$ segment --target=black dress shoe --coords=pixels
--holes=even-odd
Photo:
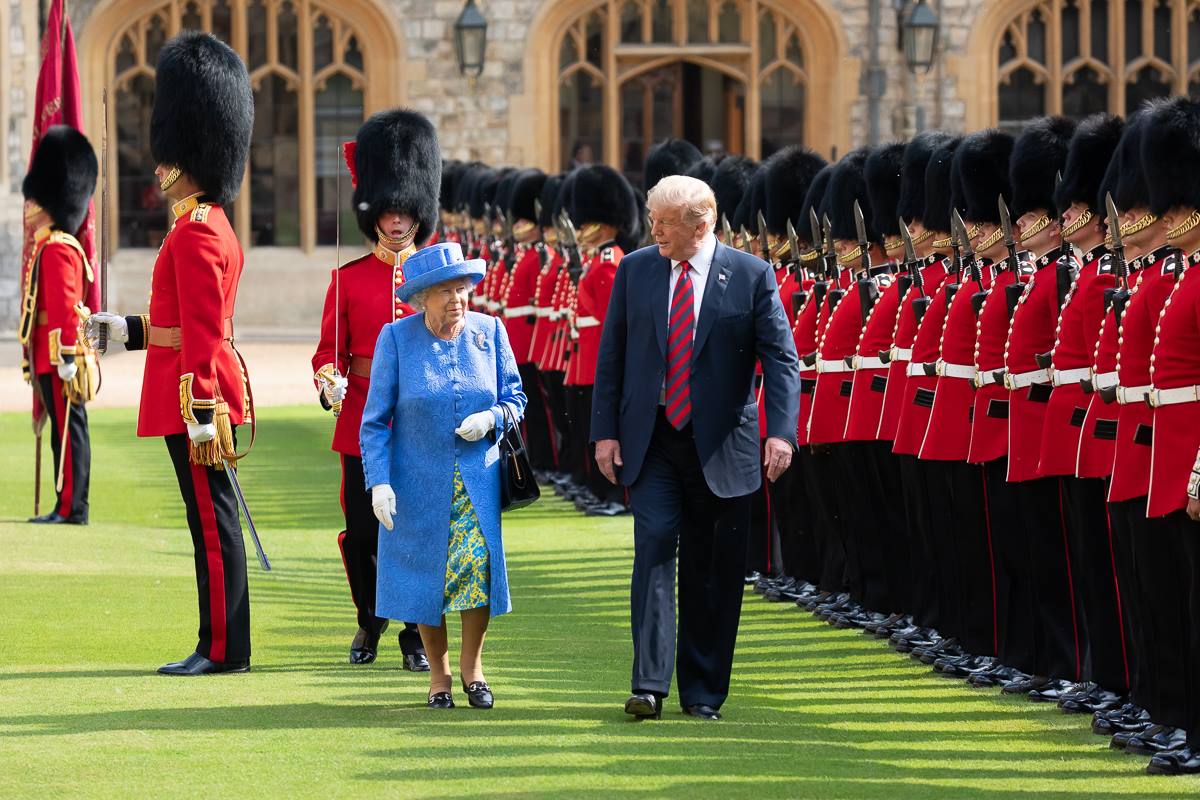
[[[1125,749],[1127,753],[1152,756],[1160,752],[1174,751],[1187,746],[1187,734],[1184,730],[1163,725],[1158,731],[1152,734],[1148,731],[1142,734],[1132,736],[1127,743]]]
[[[977,688],[983,688],[1006,684],[1018,680],[1024,680],[1030,677],[1015,668],[997,663],[992,668],[978,672],[973,673],[967,677],[968,684]]]
[[[463,684],[463,690],[467,694],[470,706],[479,709],[491,709],[494,704],[494,700],[493,695],[487,683],[483,681],[475,681],[469,684]]]
[[[1148,774],[1170,775],[1193,774],[1200,774],[1200,746],[1187,746],[1176,750],[1159,752],[1153,756],[1147,768]]]
[[[721,716],[717,710],[709,705],[701,704],[684,707],[683,711],[687,715],[710,721],[717,721],[721,719]]]
[[[1165,726],[1147,721],[1135,729],[1118,730],[1110,740],[1110,745],[1111,749],[1125,750],[1130,743],[1135,737],[1142,736],[1150,738],[1158,734]]]
[[[585,516],[615,517],[629,513],[629,509],[625,505],[615,502],[603,502],[596,505],[588,506],[585,510]]]
[[[753,585],[760,579],[761,575],[758,571],[751,570],[746,572],[744,579],[744,583],[747,585]]]
[[[430,672],[430,666],[425,653],[421,651],[413,653],[407,653],[403,654],[403,669],[412,672]]]
[[[1053,703],[1057,704],[1065,694],[1071,690],[1074,686],[1071,682],[1063,680],[1051,680],[1046,684],[1030,691],[1028,695],[1032,701],[1037,702]]]
[[[244,673],[249,671],[250,667],[248,660],[236,662],[214,662],[196,652],[181,661],[168,663],[158,668],[157,673],[172,676],[194,676],[224,673]]]
[[[1050,679],[1043,676],[1023,676],[1023,677],[1010,681],[1002,685],[1001,689],[1002,693],[1010,695],[1027,695],[1032,691],[1038,689],[1050,683]]]
[[[349,653],[349,663],[356,665],[369,664],[376,660],[379,639],[382,631],[373,633],[360,628],[352,641]]]
[[[1117,715],[1113,712],[1109,715],[1098,714],[1093,716],[1092,727],[1093,732],[1099,735],[1113,736],[1124,733],[1130,734],[1143,732],[1154,724],[1150,718],[1149,712],[1143,709],[1138,709],[1138,713],[1125,716]]]
[[[61,524],[84,525],[88,525],[88,520],[86,515],[77,514],[69,516],[64,516],[55,511],[40,516],[29,518],[28,522],[35,524]]]
[[[428,697],[427,706],[434,709],[451,709],[455,707],[451,693],[447,691],[432,694]]]
[[[662,710],[660,697],[648,692],[633,693],[625,703],[624,712],[640,720],[645,719],[660,719]]]

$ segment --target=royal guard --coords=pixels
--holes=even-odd
[[[210,34],[186,32],[165,43],[157,60],[155,100],[151,118],[150,143],[160,187],[170,201],[173,220],[152,270],[149,314],[124,317],[106,311],[92,315],[88,323],[88,338],[98,340],[101,325],[107,325],[110,340],[124,342],[128,350],[147,350],[137,430],[140,437],[164,437],[176,473],[193,542],[199,601],[199,641],[192,655],[159,668],[160,674],[189,675],[249,671],[250,633],[245,554],[233,474],[227,474],[241,456],[234,451],[237,425],[253,423],[253,408],[245,364],[233,346],[235,299],[244,261],[241,246],[226,213],[241,187],[253,128],[254,103],[246,66],[233,50]]]
[[[1104,315],[1105,293],[1116,287],[1113,263],[1104,244],[1104,208],[1097,205],[1103,176],[1121,135],[1122,120],[1105,113],[1081,121],[1071,139],[1061,180],[1052,199],[1061,213],[1061,237],[1078,255],[1079,268],[1063,294],[1050,359],[1051,394],[1044,410],[1037,474],[1062,479],[1073,586],[1087,651],[1082,691],[1069,692],[1058,701],[1061,708],[1074,713],[1111,710],[1123,704],[1137,655],[1123,629],[1123,620],[1136,604],[1130,592],[1119,592],[1118,573],[1130,568],[1115,557],[1116,546],[1104,503],[1105,484],[1101,478],[1079,478],[1075,474],[1077,452],[1088,402],[1081,382],[1090,376],[1090,364]],[[1027,312],[1023,304],[1014,313],[1014,333]],[[1058,275],[1053,282],[1056,292],[1064,290]],[[1045,356],[1035,355],[1039,367],[1046,361]],[[1109,532],[1097,538],[1096,530]]]
[[[1175,152],[1152,150],[1153,142],[1186,140],[1187,133],[1157,137],[1152,131],[1157,123],[1177,126],[1190,124],[1190,117],[1168,102],[1152,104],[1129,121],[1118,149],[1119,173],[1114,201],[1121,214],[1119,237],[1123,247],[1138,241],[1148,251],[1118,319],[1115,392],[1104,392],[1119,405],[1112,475],[1109,490],[1110,513],[1123,515],[1131,530],[1137,586],[1141,587],[1143,607],[1150,607],[1147,664],[1153,682],[1146,710],[1150,717],[1114,734],[1112,744],[1135,754],[1152,755],[1185,745],[1192,671],[1188,666],[1189,641],[1179,633],[1191,630],[1192,597],[1183,570],[1188,563],[1190,542],[1168,516],[1147,516],[1153,448],[1171,437],[1184,437],[1188,426],[1155,431],[1155,411],[1147,402],[1154,387],[1154,353],[1160,317],[1181,275],[1186,274],[1187,254],[1174,249],[1187,215],[1179,218],[1179,198],[1187,196],[1184,184],[1194,176],[1185,171],[1169,179],[1180,187],[1152,185],[1150,174],[1158,180],[1174,171]],[[1175,228],[1166,230],[1157,211],[1173,210]],[[1158,420],[1172,419],[1169,411]]]
[[[701,163],[704,159],[703,155],[697,147],[685,139],[667,138],[651,146],[646,155],[643,184],[646,195],[662,178],[672,175],[684,175],[694,166]]]
[[[573,435],[570,407],[572,390],[567,387],[566,380],[572,345],[571,330],[571,315],[575,300],[576,286],[583,268],[583,258],[574,235],[574,224],[570,222],[570,228],[563,227],[557,242],[561,263],[551,293],[544,348],[540,355],[541,371],[550,387],[554,419],[559,433],[558,461],[560,478],[555,483],[555,491],[571,503],[590,494],[586,484],[587,453],[577,451],[578,430]],[[550,217],[557,224],[566,217],[569,223],[569,202],[577,172],[565,174],[554,196]]]
[[[1153,756],[1147,771],[1158,774],[1200,774],[1200,677],[1196,665],[1200,663],[1200,603],[1196,603],[1200,586],[1200,400],[1200,191],[1200,104],[1188,98],[1175,98],[1152,108],[1142,148],[1152,211],[1161,216],[1167,240],[1187,255],[1175,277],[1174,284],[1156,323],[1151,368],[1152,387],[1149,402],[1154,408],[1151,474],[1146,513],[1151,518],[1164,520],[1182,557],[1174,574],[1162,577],[1182,583],[1188,597],[1183,609],[1188,652],[1188,707],[1181,727],[1187,731],[1185,744],[1177,747],[1178,735],[1167,738],[1167,745]]]
[[[354,189],[353,201],[359,228],[371,246],[369,252],[334,269],[326,295],[318,347],[311,361],[321,403],[335,415],[332,449],[339,454],[342,470],[340,498],[346,526],[337,538],[359,626],[350,647],[350,664],[367,664],[376,660],[379,639],[389,620],[375,616],[378,527],[365,484],[358,433],[370,383],[371,362],[379,332],[385,325],[414,312],[394,296],[394,289],[404,282],[404,262],[433,232],[438,221],[437,190],[440,181],[437,136],[427,119],[414,112],[398,109],[375,114],[361,127],[355,140],[344,147]],[[398,637],[405,669],[424,672],[429,669],[416,625],[407,622]]]
[[[935,505],[930,521],[936,538],[949,553],[953,567],[943,571],[942,580],[947,584],[940,632],[956,639],[913,652],[942,672],[960,676],[989,666],[997,648],[993,561],[981,467],[967,463],[973,436],[972,406],[976,403],[976,339],[978,318],[995,274],[995,262],[1004,252],[997,198],[1010,196],[1008,170],[1013,138],[997,130],[985,130],[965,136],[955,149],[951,175],[956,207],[951,213],[952,227],[957,227],[960,261],[941,336],[939,357],[933,368],[937,376],[932,408],[918,457],[924,460],[929,494],[949,500]]]
[[[572,444],[573,453],[586,457],[586,485],[596,500],[585,505],[587,515],[612,516],[627,512],[622,491],[608,482],[596,467],[588,439],[592,396],[601,334],[617,269],[624,252],[635,247],[642,227],[635,192],[623,175],[607,166],[591,165],[574,172],[569,205],[572,218],[579,224],[579,244],[590,256],[578,281],[572,319],[575,338],[567,368],[568,406],[572,435],[577,437]]]
[[[458,210],[455,206],[458,186],[469,165],[456,160],[450,160],[443,164],[439,197],[439,232],[435,235],[439,241],[447,241],[464,244],[464,237],[460,224]]]
[[[907,577],[892,569],[890,580],[907,588],[909,616],[872,630],[879,639],[897,636],[897,640],[928,635],[927,631],[936,626],[938,563],[928,524],[929,505],[915,456],[894,451],[917,328],[947,274],[948,235],[941,231],[949,227],[948,214],[950,205],[948,180],[935,181],[928,191],[927,169],[936,149],[952,139],[940,130],[921,133],[905,146],[901,162],[899,196],[894,215],[906,226],[912,252],[910,257],[906,250],[904,267],[897,279],[900,290],[893,328],[886,345],[875,353],[887,366],[877,436],[891,452],[888,469],[895,472],[893,491],[903,500],[904,526],[907,533]],[[940,211],[927,212],[928,198],[936,194],[940,199],[936,203]],[[860,345],[859,354],[873,355]],[[941,243],[941,251],[933,246],[935,242]]]
[[[870,282],[871,263],[883,263],[880,238],[872,229],[873,219],[864,173],[870,150],[864,148],[850,152],[835,165],[823,202],[823,216],[829,217],[834,251],[847,273],[854,271],[856,278],[839,298],[836,289],[827,293],[825,313],[818,317],[818,344],[815,360],[817,374],[808,432],[809,445],[828,445],[836,475],[834,493],[845,557],[849,597],[843,602],[818,611],[819,615],[841,627],[858,626],[886,619],[877,609],[887,608],[886,579],[880,551],[868,547],[868,511],[859,491],[867,479],[867,469],[856,451],[845,443],[845,430],[854,375],[853,359],[873,297],[861,294]]]
[[[565,262],[559,242],[558,226],[554,216],[564,175],[548,176],[543,184],[539,200],[539,215],[537,220],[545,253],[535,283],[533,302],[536,316],[528,356],[536,372],[546,414],[548,443],[552,462],[541,479],[557,486],[564,485],[569,475],[569,466],[564,447],[569,423],[566,415],[562,372],[551,369],[547,351],[557,325],[555,317],[555,297]]]
[[[84,304],[88,285],[94,281],[91,264],[75,235],[85,220],[97,178],[98,162],[94,151],[83,133],[67,126],[49,127],[39,142],[22,185],[26,205],[25,221],[33,233],[33,245],[24,279],[19,330],[26,379],[35,387],[35,412],[49,419],[55,471],[56,499],[53,511],[30,519],[30,523],[87,525],[89,512],[90,448],[86,403],[93,398],[96,387],[95,357],[85,340],[78,338],[79,326],[89,311]]]
[[[717,234],[722,235],[720,220],[728,221],[731,225],[737,210],[755,175],[761,167],[754,161],[744,156],[727,156],[718,165],[710,182],[717,204],[718,223]],[[733,242],[724,242],[729,246],[733,246]]]

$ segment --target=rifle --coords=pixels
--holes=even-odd
[[[787,243],[789,252],[786,266],[789,273],[796,276],[797,284],[797,289],[792,295],[792,308],[788,310],[794,318],[807,299],[808,293],[803,288],[800,255],[800,249],[797,235],[791,220],[789,219],[786,224]]]
[[[830,277],[831,287],[828,294],[830,311],[834,310],[845,294],[845,290],[840,288],[837,262],[838,258],[834,249],[831,222],[827,214],[823,216],[824,239],[824,257],[827,271]]]
[[[1013,231],[1009,210],[1003,196],[998,196],[998,206],[1002,230],[1008,254],[1006,260],[1015,277],[1014,282],[1006,287],[1005,295],[1008,314],[1011,319],[1026,287],[1021,280],[1021,274],[1020,265],[1017,253],[1017,246]]]
[[[1119,215],[1110,192],[1105,199],[1107,215],[1107,222],[1112,243],[1111,251],[1114,262],[1118,283],[1117,287],[1105,291],[1105,304],[1113,309],[1115,320],[1119,324],[1130,294],[1128,265],[1125,255],[1125,250],[1121,233]]]
[[[910,231],[903,219],[900,219],[900,230],[904,242],[906,259],[909,267],[913,286],[918,289],[920,296],[913,299],[913,310],[918,322],[922,320],[932,300],[927,295],[921,267],[922,263],[916,256],[914,243]]]
[[[809,219],[811,240],[814,248],[818,255],[819,267],[813,270],[814,274],[814,284],[813,288],[814,296],[818,306],[824,301],[829,289],[829,277],[827,271],[828,266],[825,257],[821,227],[816,211],[810,207]]]
[[[977,295],[982,294],[986,295],[982,282],[982,275],[965,223],[956,208],[952,214],[952,223],[957,226],[959,234],[959,246],[962,252],[962,262],[959,268],[959,280],[963,280],[963,269],[970,269],[970,279],[976,282],[978,289]],[[977,301],[973,295],[973,304]]]
[[[560,216],[560,222],[564,233],[561,239],[564,243],[564,257],[567,263],[568,275],[574,285],[578,285],[583,269],[582,256],[574,226],[564,210]]]
[[[862,272],[857,282],[863,324],[865,324],[872,308],[879,295],[878,287],[872,279],[870,273],[871,261],[864,217],[859,201],[856,199],[853,206],[854,218],[860,253],[860,267]]]

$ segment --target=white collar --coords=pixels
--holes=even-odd
[[[696,254],[688,260],[690,266],[698,275],[706,276],[713,262],[717,243],[714,235],[710,232],[701,243],[700,247]],[[676,260],[671,260],[672,272],[676,269],[681,262]]]

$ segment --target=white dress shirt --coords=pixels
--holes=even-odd
[[[707,280],[713,262],[717,242],[715,236],[710,233],[701,243],[698,252],[688,262],[691,268],[690,276],[693,287],[694,322],[693,331],[693,339],[695,335],[695,326],[699,317]],[[667,319],[669,319],[675,288],[681,273],[679,266],[682,262],[672,259],[668,298]]]

